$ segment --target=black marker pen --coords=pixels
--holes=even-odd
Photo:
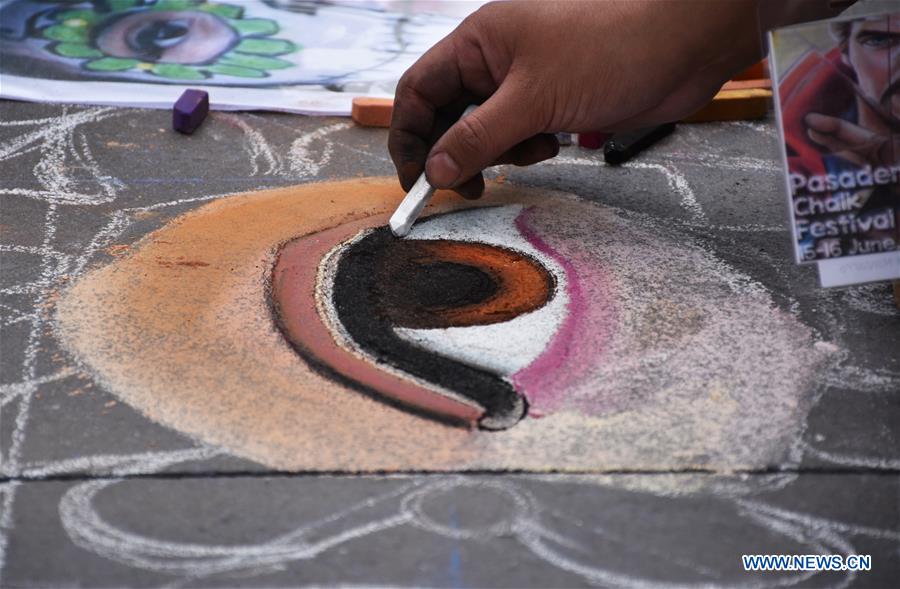
[[[675,129],[675,123],[668,123],[655,127],[638,129],[614,134],[604,145],[604,158],[607,164],[616,165],[626,162],[638,153],[669,134]]]

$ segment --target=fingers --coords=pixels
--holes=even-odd
[[[437,109],[459,94],[461,88],[457,64],[446,38],[426,52],[403,76],[397,86],[388,143],[389,150],[403,188],[408,191],[423,170],[424,162],[430,147],[428,140],[435,123]]]
[[[502,57],[498,63],[497,54],[510,54],[497,48],[504,45],[483,28],[497,17],[498,8],[489,5],[468,19],[456,30],[430,50],[405,73],[397,87],[388,146],[402,186],[408,191],[424,170],[430,183],[437,188],[452,188],[467,198],[477,198],[483,191],[484,181],[480,171],[495,163],[532,164],[558,154],[558,143],[553,136],[535,136],[545,126],[535,121],[533,93],[521,79],[517,84]],[[466,105],[480,102],[487,95],[489,100],[463,121],[456,121]],[[490,68],[486,56],[491,47],[494,59]],[[489,30],[496,32],[496,25]]]
[[[419,137],[406,131],[398,130],[391,130],[389,134],[388,145],[392,160],[395,166],[400,183],[404,191],[408,192],[424,169],[423,163],[428,151],[427,143]]]
[[[472,40],[478,38],[474,32],[475,26],[466,20],[459,28],[428,51],[404,74],[397,86],[388,143],[388,148],[404,190],[409,190],[424,169],[426,158],[435,140],[456,120],[467,105],[480,102],[480,97],[489,95],[496,89],[496,85],[484,61],[479,45]]]
[[[830,153],[836,153],[849,150],[849,146],[830,135],[819,132],[809,128],[808,133],[809,138],[814,142],[823,147]]]
[[[813,113],[809,113],[804,120],[809,128],[809,135],[815,141],[832,150],[857,148],[870,145],[881,140],[879,135],[860,126],[840,118]]]
[[[560,148],[559,143],[555,135],[549,134],[540,134],[525,140],[504,153],[490,165],[512,164],[518,166],[527,166],[555,157],[558,153]],[[480,198],[484,191],[485,185],[483,174],[479,173],[470,179],[455,187],[455,191],[465,198],[472,200]]]
[[[823,115],[816,113],[810,113],[803,119],[808,126],[807,133],[810,139],[831,153],[836,154],[858,165],[873,164],[878,161],[878,153],[886,142],[886,138],[876,133],[848,121],[835,117]]]
[[[410,114],[414,109],[406,108],[411,103],[406,103],[404,112],[400,113],[395,101],[394,113],[395,120],[399,121],[396,126],[392,124],[388,140],[389,151],[398,173],[399,178],[404,189],[408,191],[424,170],[425,161],[431,146],[458,118],[467,105],[472,103],[474,99],[465,93],[464,98],[457,99],[451,104],[440,108],[436,108],[431,116],[431,127],[426,129],[408,130],[414,127],[415,121],[405,129],[399,126],[405,116],[414,117]],[[420,130],[424,135],[417,134]]]
[[[485,185],[483,176],[480,172],[472,178],[455,188],[454,190],[463,197],[470,200],[474,200],[480,198],[484,191]]]
[[[560,147],[557,138],[551,134],[540,134],[525,140],[504,153],[490,165],[512,164],[518,166],[528,166],[555,157],[559,152]],[[480,198],[484,191],[485,185],[483,174],[480,172],[452,189],[465,198],[472,200]]]
[[[510,164],[518,166],[528,166],[555,157],[559,152],[560,147],[559,142],[555,135],[551,134],[540,134],[529,138],[513,147],[498,158],[490,165]]]
[[[426,175],[433,186],[440,188],[454,188],[465,182],[502,157],[510,150],[529,139],[542,130],[542,123],[532,116],[534,102],[522,86],[508,77],[496,92],[476,110],[453,125],[437,142],[431,150],[426,163]],[[523,162],[549,153],[546,139],[539,139],[523,147],[524,152],[517,154]],[[518,157],[514,150],[510,157]]]

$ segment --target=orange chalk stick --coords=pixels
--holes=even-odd
[[[376,98],[358,97],[353,99],[351,113],[352,118],[357,124],[370,127],[379,127],[386,128],[390,126],[393,106],[393,99],[385,98]]]
[[[764,118],[767,114],[772,95],[771,90],[759,88],[745,89],[721,90],[710,103],[692,115],[684,119],[683,122],[692,123],[718,121],[749,120]]]

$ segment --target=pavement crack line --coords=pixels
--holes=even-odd
[[[507,476],[526,477],[530,476],[539,477],[553,476],[575,478],[599,476],[695,476],[728,478],[758,476],[786,475],[843,476],[898,476],[900,468],[844,468],[775,468],[730,470],[692,469],[625,469],[593,470],[504,470],[496,469],[476,470],[418,471],[414,470],[353,472],[349,471],[272,471],[268,470],[224,471],[208,471],[107,474],[71,473],[34,477],[30,476],[0,476],[0,483],[79,482],[97,480],[191,480],[214,479],[267,479],[272,478],[287,479],[334,478],[354,479],[469,476],[473,478]]]

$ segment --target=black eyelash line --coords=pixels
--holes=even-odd
[[[379,284],[379,266],[389,262],[391,249],[398,243],[386,226],[375,230],[349,248],[338,263],[333,285],[334,307],[343,326],[356,343],[381,361],[433,384],[450,390],[477,403],[486,412],[479,422],[480,429],[498,430],[510,428],[522,419],[527,411],[527,402],[508,382],[496,375],[422,349],[402,339],[393,332],[394,325],[382,306],[386,289],[392,285]],[[459,278],[465,278],[467,273],[458,273]]]

